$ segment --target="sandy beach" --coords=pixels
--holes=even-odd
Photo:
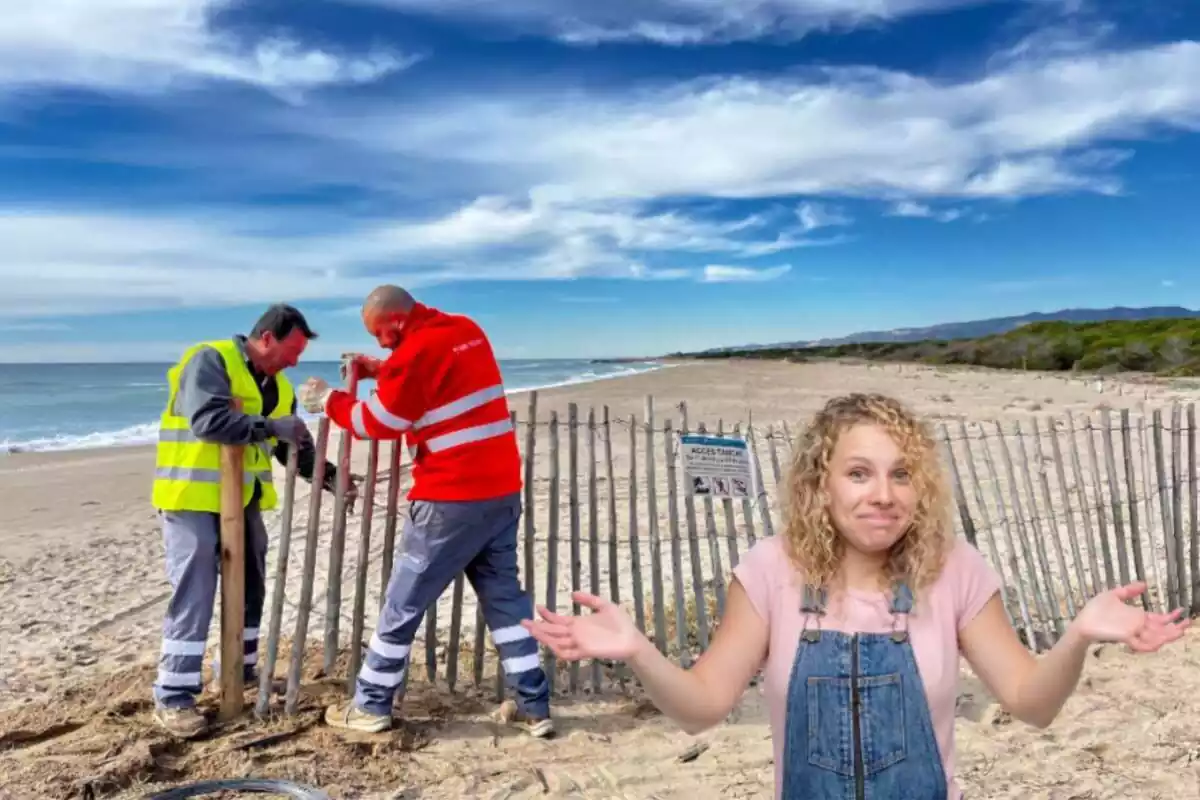
[[[625,798],[770,797],[772,772],[769,732],[757,688],[751,688],[732,717],[712,732],[690,738],[644,705],[632,690],[564,697],[556,704],[563,732],[553,743],[528,742],[487,722],[494,698],[471,685],[471,659],[461,660],[456,694],[424,685],[424,633],[414,654],[414,683],[404,711],[415,726],[383,745],[340,742],[316,725],[266,755],[215,740],[184,750],[164,743],[149,724],[149,694],[167,591],[160,534],[149,500],[153,448],[132,448],[0,456],[0,683],[0,798],[49,796],[28,790],[38,780],[64,792],[97,775],[113,775],[107,797],[179,779],[281,774],[319,786],[336,797],[620,797]],[[652,451],[659,482],[667,470],[662,426],[680,424],[683,402],[691,425],[771,427],[786,466],[785,424],[792,435],[832,394],[878,390],[899,397],[924,416],[952,426],[1094,412],[1100,403],[1140,415],[1147,407],[1194,401],[1200,393],[1183,385],[1105,379],[1102,393],[1095,380],[1047,374],[885,365],[720,362],[679,365],[651,373],[538,392],[534,495],[536,596],[545,600],[550,524],[549,417],[565,422],[574,402],[584,425],[579,438],[582,586],[592,581],[586,414],[609,412],[611,440],[597,429],[597,583],[606,594],[614,575],[627,606],[633,597],[628,506],[631,486],[636,486],[645,596],[650,594],[644,438],[637,438],[637,483],[630,483],[630,416],[643,420],[646,396],[653,396],[656,434]],[[959,691],[958,777],[969,798],[1200,798],[1200,734],[1193,723],[1200,680],[1197,644],[1187,639],[1164,654],[1135,658],[1114,647],[1095,648],[1079,690],[1050,730],[1036,731],[1006,717],[965,668]],[[569,451],[566,435],[560,435],[556,594],[561,608],[571,589]],[[298,601],[308,485],[299,481],[283,628],[290,635]],[[348,642],[360,522],[357,512],[349,519],[342,587],[341,639]],[[328,524],[320,546],[308,651],[317,661],[324,628]],[[377,608],[384,520],[377,506],[369,556],[366,608]],[[725,527],[718,502],[719,549],[704,543],[694,551],[704,579],[729,566]],[[667,497],[655,498],[668,609],[674,600]],[[444,676],[451,609],[449,590],[438,605],[437,669]],[[778,525],[773,470],[766,452],[759,452],[773,520]],[[120,740],[144,748],[131,765],[111,749]],[[267,521],[273,537],[267,574],[273,576],[279,524],[274,514]],[[617,510],[617,547],[610,548],[609,492]],[[463,597],[463,620],[475,619],[474,595],[468,588]],[[525,422],[529,396],[512,395],[512,407]],[[366,446],[355,445],[355,472],[365,472]],[[736,548],[748,547],[744,520],[738,524]],[[312,692],[312,710],[337,685]],[[603,455],[611,448],[614,469],[610,484]],[[322,517],[332,514],[332,495],[324,496]],[[583,664],[579,680],[588,685],[592,665]],[[557,688],[564,688],[571,674],[561,669]],[[335,460],[337,435],[330,439],[330,459]],[[690,592],[692,572],[679,577]]]

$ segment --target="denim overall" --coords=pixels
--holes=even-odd
[[[924,688],[909,639],[907,620],[913,606],[913,595],[906,583],[897,584],[891,600],[892,632],[881,634],[848,634],[819,628],[827,603],[827,591],[804,585],[802,608],[804,624],[789,682],[785,729],[782,800],[947,800],[947,781],[932,724]]]

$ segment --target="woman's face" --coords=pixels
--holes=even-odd
[[[850,547],[865,555],[885,553],[907,532],[912,520],[917,498],[901,451],[892,437],[883,427],[873,424],[859,424],[843,432],[836,445],[830,461],[827,485],[830,515],[835,526]]]

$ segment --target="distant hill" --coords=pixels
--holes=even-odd
[[[1184,318],[1168,317],[1134,320],[1109,320],[1097,322],[1033,322],[996,334],[964,339],[928,339],[917,341],[863,342],[805,347],[783,346],[696,354],[691,357],[716,359],[730,357],[801,362],[829,359],[860,359],[874,361],[969,365],[1006,369],[1023,369],[1053,371],[1120,372],[1144,372],[1167,376],[1200,376],[1200,314]]]
[[[885,342],[914,342],[932,340],[961,340],[1006,333],[1029,324],[1054,321],[1081,322],[1127,321],[1200,317],[1200,312],[1181,307],[1114,307],[1101,309],[1067,309],[1051,312],[1035,312],[1024,315],[940,324],[926,327],[860,332],[841,337],[770,344],[753,344],[709,349],[701,352],[706,355],[723,352],[834,346],[847,344]]]

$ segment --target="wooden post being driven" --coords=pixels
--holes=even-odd
[[[220,514],[220,584],[221,588],[220,701],[218,720],[224,722],[236,717],[243,712],[244,628],[245,600],[245,542],[243,492],[244,446],[222,446],[220,453],[220,479],[221,491]]]

